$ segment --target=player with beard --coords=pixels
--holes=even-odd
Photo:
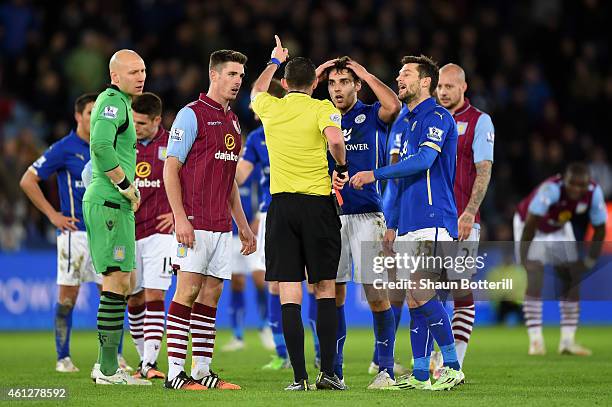
[[[491,116],[473,106],[465,96],[468,86],[466,82],[464,69],[455,64],[447,64],[440,69],[437,90],[438,102],[451,113],[457,124],[458,135],[457,158],[457,170],[454,187],[455,198],[458,212],[459,251],[475,258],[478,252],[478,245],[480,237],[480,206],[486,194],[492,172],[494,141],[495,134]],[[454,305],[452,325],[458,360],[462,368],[475,317],[475,309],[472,291],[468,288],[452,290]],[[473,268],[460,273],[446,269],[447,280],[470,279],[477,269]],[[435,352],[432,356],[435,378],[439,377],[442,361],[440,352]]]
[[[342,224],[341,233],[342,245],[336,285],[336,303],[338,318],[338,325],[336,341],[336,356],[334,367],[336,375],[343,380],[343,349],[347,334],[344,307],[346,296],[346,282],[352,280],[362,285],[373,316],[374,331],[379,358],[378,374],[367,388],[378,389],[395,384],[393,368],[396,325],[386,289],[374,289],[374,280],[387,278],[376,273],[361,262],[362,256],[362,246],[368,245],[370,250],[379,252],[386,229],[379,183],[367,185],[362,191],[347,187],[342,191],[344,202],[341,219]],[[345,56],[325,63],[317,68],[319,83],[326,77],[330,98],[342,115],[342,126],[347,159],[354,171],[372,170],[384,165],[387,129],[399,112],[401,105],[395,93],[357,62]],[[379,101],[370,105],[358,100],[358,93],[362,87],[364,81],[373,91]],[[328,154],[330,173],[335,165],[335,160]]]
[[[400,99],[406,100],[409,111],[408,126],[402,134],[399,163],[370,171],[362,171],[352,176],[350,183],[354,188],[361,188],[378,180],[399,178],[397,198],[387,222],[390,230],[397,230],[397,241],[409,247],[412,256],[441,256],[450,255],[443,242],[452,242],[457,236],[457,214],[453,190],[456,168],[457,128],[451,114],[436,102],[432,96],[437,86],[439,69],[436,63],[424,56],[407,56],[402,59],[402,67],[397,78]],[[447,390],[462,382],[464,377],[457,359],[450,321],[442,303],[433,289],[422,289],[422,283],[440,280],[441,268],[420,267],[410,270],[397,268],[403,279],[409,278],[417,288],[409,289],[407,299],[411,317],[411,340],[414,359],[414,370],[412,375],[402,379],[387,389]],[[429,376],[430,343],[433,336],[443,353],[444,369],[438,381],[431,386]]]

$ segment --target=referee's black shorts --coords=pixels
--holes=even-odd
[[[305,280],[307,271],[308,283],[315,283],[325,280],[336,280],[341,248],[341,238],[340,234],[341,222],[335,208],[332,196],[321,196],[291,193],[273,194],[266,218],[265,249],[266,267],[265,281],[294,282],[300,282]]]

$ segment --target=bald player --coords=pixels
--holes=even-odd
[[[121,49],[112,56],[109,66],[111,85],[97,97],[91,116],[91,131],[90,150],[92,170],[92,179],[83,197],[83,211],[91,257],[96,273],[102,275],[102,289],[97,319],[98,336],[100,347],[98,359],[100,370],[94,377],[95,384],[150,385],[150,381],[133,378],[117,365],[118,348],[123,332],[123,324],[126,305],[126,297],[130,291],[130,274],[135,266],[135,213],[140,203],[140,194],[134,183],[136,160],[136,133],[131,108],[132,97],[142,93],[146,76],[145,63],[135,51]]]
[[[493,161],[494,129],[490,116],[470,104],[465,95],[468,86],[466,82],[464,69],[455,64],[447,64],[440,69],[437,93],[440,104],[452,114],[457,124],[458,134],[456,174],[454,185],[454,192],[458,216],[458,226],[459,248],[461,255],[477,256],[478,244],[480,236],[480,218],[479,209],[487,191],[491,175]],[[471,334],[475,316],[474,300],[471,290],[453,290],[454,308],[452,328],[456,346],[458,361],[462,367]],[[445,277],[449,280],[470,279],[476,270],[473,269],[460,273],[448,269]],[[436,369],[441,368],[441,358],[438,351],[432,358],[432,363],[437,363]],[[439,371],[434,371],[434,379],[439,375]]]

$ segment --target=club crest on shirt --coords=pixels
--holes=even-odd
[[[459,137],[460,136],[465,134],[467,130],[468,124],[468,122],[467,122],[459,121],[461,122],[457,122],[457,128]]]
[[[429,127],[428,130],[427,138],[435,142],[439,142],[442,140],[442,136],[444,132],[444,131],[436,127]]]
[[[233,125],[237,133],[239,134],[241,133],[241,129],[238,121],[236,120],[232,120]]]
[[[355,123],[358,124],[359,124],[363,123],[366,119],[366,115],[364,114],[359,114],[361,115],[356,116],[354,120]]]
[[[226,134],[224,139],[225,145],[228,150],[232,150],[235,148],[236,144],[235,139],[233,135],[228,133],[229,134]]]
[[[115,246],[113,252],[113,259],[120,262],[124,260],[125,260],[125,246]]]
[[[162,161],[164,161],[167,155],[167,147],[163,146],[164,147],[158,147],[158,159]]]

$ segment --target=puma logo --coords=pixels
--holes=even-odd
[[[443,324],[443,318],[441,318],[439,322],[431,324],[429,325],[433,327],[434,326],[442,326]]]
[[[376,343],[377,345],[380,344],[385,346],[386,348],[388,345],[388,343],[389,339],[387,339],[383,341],[378,341],[377,339]]]
[[[418,333],[418,328],[420,327],[417,327],[413,329],[410,329],[410,331],[416,334]]]

